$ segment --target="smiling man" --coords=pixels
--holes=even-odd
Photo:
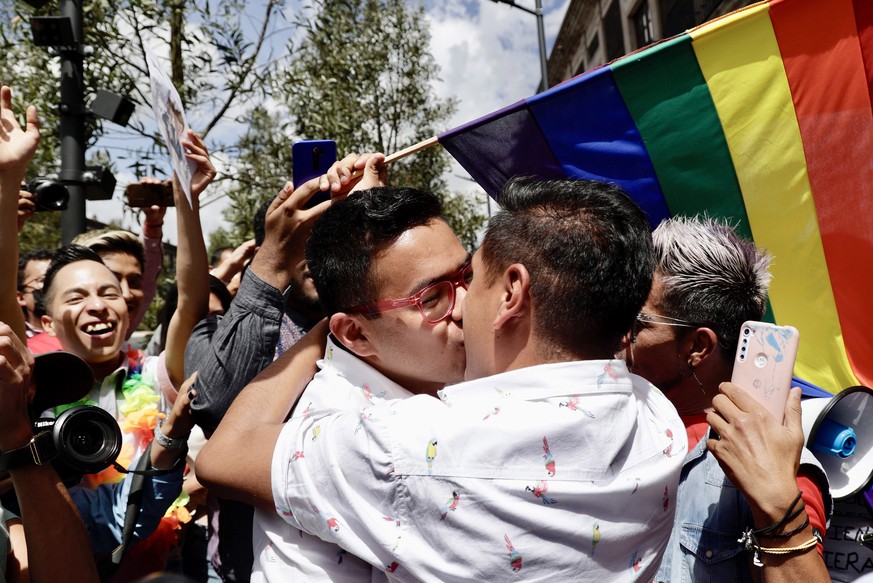
[[[445,343],[412,344],[409,337],[373,338],[393,334],[402,321],[427,330],[444,311],[436,308],[443,295],[431,285],[444,281],[453,286],[451,319],[464,321],[467,382],[439,390],[439,400],[428,394],[435,383],[418,384],[419,395],[351,411],[310,407],[283,423],[302,386],[287,364],[319,347],[307,338],[250,384],[237,399],[201,456],[201,478],[224,495],[245,499],[281,516],[289,525],[334,543],[386,573],[389,580],[451,581],[568,578],[650,580],[670,536],[676,487],[686,444],[676,412],[663,395],[612,357],[650,290],[654,256],[645,216],[622,191],[592,182],[519,180],[509,183],[500,199],[504,210],[494,218],[472,264],[472,282],[462,256],[438,270],[428,260],[441,245],[438,238],[418,237],[420,225],[383,247],[376,246],[378,260],[388,259],[391,270],[359,285],[362,297],[331,318],[331,332],[359,356],[395,375],[428,374]],[[375,351],[386,346],[400,361],[389,366]],[[436,270],[430,278],[420,279],[422,265]],[[381,386],[368,384],[370,394]]]
[[[161,226],[153,226],[148,220],[154,215],[154,209],[148,209],[147,216],[140,239],[128,231],[106,229],[84,233],[74,239],[73,244],[81,245],[94,250],[113,273],[120,283],[122,294],[127,304],[130,321],[129,337],[142,320],[156,292],[157,279],[162,266]],[[157,231],[157,237],[147,237],[153,231]]]
[[[160,447],[175,450],[176,458],[184,460],[188,431],[174,433],[170,420],[174,402],[188,402],[177,398],[177,386],[182,385],[184,348],[191,330],[208,306],[207,262],[200,225],[198,197],[215,175],[205,146],[196,134],[190,131],[185,143],[188,158],[196,162],[197,170],[192,177],[192,206],[185,203],[178,184],[173,188],[177,203],[179,295],[179,309],[170,322],[166,350],[160,357],[145,357],[140,351],[126,348],[125,341],[130,325],[128,307],[131,297],[125,297],[125,287],[95,251],[86,247],[74,245],[58,250],[47,271],[43,289],[46,311],[42,324],[47,333],[58,339],[63,349],[78,355],[90,366],[96,382],[89,394],[77,403],[98,406],[114,417],[122,432],[122,447],[117,461],[122,467],[143,469],[154,459],[143,454],[154,439],[159,445],[151,447],[153,452]],[[147,544],[132,544],[153,532],[167,509],[180,493],[184,463],[165,475],[155,476],[142,481],[142,492],[137,496],[129,495],[134,481],[124,477],[112,468],[84,476],[78,488],[90,502],[79,509],[104,518],[105,527],[88,530],[95,555],[108,570],[115,570],[117,562],[109,563],[120,543],[130,546],[116,575],[119,579],[133,580],[165,565],[171,543],[159,529]],[[137,517],[132,539],[128,541],[122,531],[128,517]],[[46,412],[50,416],[59,414],[71,405],[63,405]]]
[[[97,378],[102,379],[118,367],[120,351],[129,325],[127,306],[117,279],[94,252],[78,245],[60,249],[46,275],[44,294],[46,314],[42,319],[47,332],[58,338],[65,350],[83,358],[92,368]]]

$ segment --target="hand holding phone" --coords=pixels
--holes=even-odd
[[[296,142],[292,146],[292,167],[294,189],[298,188],[305,182],[311,179],[325,174],[336,161],[337,157],[336,143],[332,140],[308,140]],[[305,206],[309,208],[330,199],[330,192],[321,192],[314,194]]]
[[[129,207],[140,208],[147,208],[152,206],[167,207],[171,207],[175,206],[173,195],[172,183],[165,183],[138,182],[129,184],[125,191]]]
[[[731,382],[740,387],[771,412],[780,423],[783,421],[785,408],[791,386],[791,380],[799,342],[799,334],[796,328],[789,326],[779,326],[763,322],[747,321],[742,325],[734,365]]]

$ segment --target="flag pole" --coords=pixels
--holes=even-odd
[[[385,164],[388,164],[423,150],[439,144],[437,136],[432,137],[427,139],[390,155],[386,157]]]

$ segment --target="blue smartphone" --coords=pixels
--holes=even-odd
[[[337,156],[336,142],[332,140],[306,140],[297,142],[292,145],[292,178],[295,189],[312,178],[325,174],[330,167],[336,162]],[[330,191],[314,194],[307,204],[307,208],[318,204],[330,198]]]

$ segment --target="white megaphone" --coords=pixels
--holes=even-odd
[[[805,445],[816,457],[826,472],[829,481],[832,497],[837,500],[853,495],[867,485],[873,477],[873,390],[863,386],[854,386],[846,389],[831,398],[811,398],[802,402],[802,422],[805,438]]]

